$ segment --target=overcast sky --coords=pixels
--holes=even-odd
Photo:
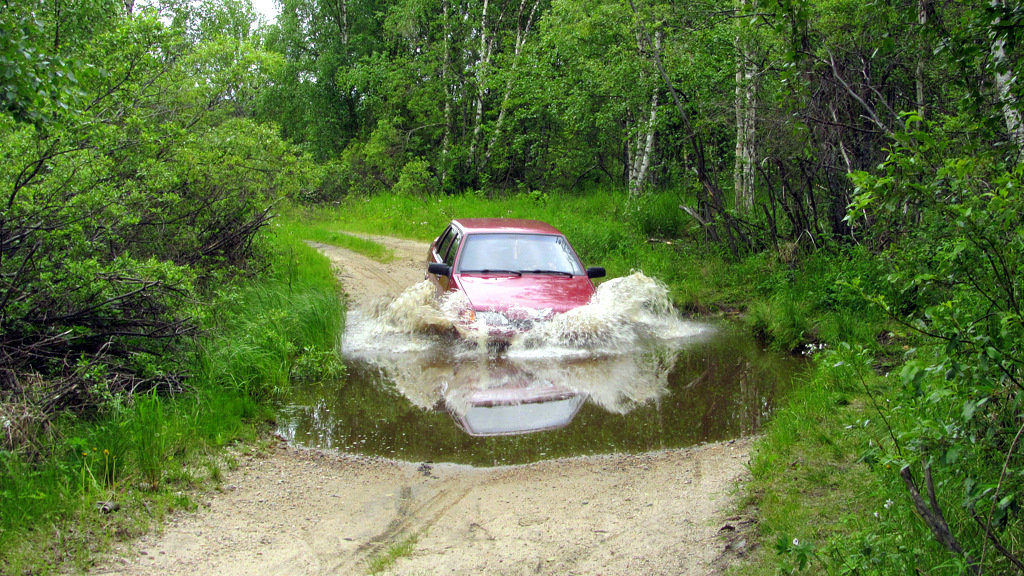
[[[275,21],[278,8],[277,7],[274,0],[251,0],[253,6],[258,13],[262,14],[265,20],[269,23],[271,23]]]

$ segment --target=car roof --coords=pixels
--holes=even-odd
[[[462,229],[465,234],[482,233],[525,233],[561,235],[560,231],[545,222],[534,220],[498,218],[467,218],[453,220],[452,225]]]

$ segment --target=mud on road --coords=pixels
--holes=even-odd
[[[727,516],[733,512],[739,486],[747,474],[749,438],[697,447],[633,455],[610,455],[553,460],[518,466],[479,468],[443,463],[411,463],[326,451],[300,449],[280,443],[267,453],[240,453],[238,468],[227,473],[219,491],[206,495],[198,513],[175,515],[160,533],[143,537],[99,567],[93,574],[158,575],[340,575],[369,573],[371,563],[404,542],[410,550],[379,573],[398,575],[472,574],[631,575],[640,574],[703,575],[719,573],[726,562],[746,550],[746,536],[732,528],[746,523]],[[395,252],[395,259],[386,265],[338,248],[317,245],[332,261],[353,306],[370,307],[379,295],[392,296],[423,278],[426,244],[378,237]]]

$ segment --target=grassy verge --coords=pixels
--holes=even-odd
[[[836,349],[819,354],[815,369],[788,399],[786,408],[778,412],[753,450],[751,465],[753,480],[746,488],[745,505],[757,510],[759,547],[743,562],[735,564],[728,573],[733,576],[768,574],[962,574],[965,567],[938,545],[916,515],[899,475],[899,431],[908,429],[915,414],[892,409],[899,377],[878,371],[877,355],[860,348],[840,344]]]
[[[289,237],[317,242],[347,249],[384,263],[390,262],[394,257],[393,251],[377,242],[345,232],[344,230],[351,230],[350,226],[343,227],[332,217],[332,213],[328,211],[295,206],[287,208],[282,216],[278,221],[279,233],[287,234]]]
[[[271,415],[270,402],[292,377],[315,377],[341,368],[334,353],[344,316],[329,262],[284,229],[269,238],[273,255],[270,271],[254,282],[234,282],[212,294],[199,319],[206,332],[195,343],[188,392],[172,396],[152,394],[131,398],[116,396],[101,399],[99,413],[86,417],[68,416],[36,434],[36,449],[33,453],[0,451],[0,574],[43,574],[88,568],[96,552],[115,542],[139,535],[171,511],[195,507],[189,494],[218,485],[224,471],[234,465],[233,456],[223,448],[242,440],[257,448],[260,432]]]

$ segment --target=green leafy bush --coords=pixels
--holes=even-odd
[[[908,361],[899,374],[899,391],[892,410],[916,415],[897,431],[899,443],[889,449],[907,487],[925,523],[935,533],[948,533],[958,561],[969,565],[981,562],[998,573],[1020,559],[1018,537],[1024,524],[1019,500],[1024,492],[1024,453],[1021,449],[1024,399],[1024,329],[1020,297],[1024,290],[1024,195],[1024,168],[1009,167],[990,155],[961,156],[939,124],[927,132],[900,134],[880,175],[857,175],[860,192],[854,207],[896,221],[908,202],[914,202],[916,225],[903,229],[884,255],[891,272],[885,278],[890,290],[869,295],[880,308],[920,336],[922,344],[908,351]],[[928,509],[940,508],[945,518],[927,514]]]
[[[393,189],[393,193],[401,195],[413,195],[424,196],[433,194],[437,188],[437,183],[430,171],[430,165],[426,160],[418,159],[406,163],[402,168],[398,180]]]

